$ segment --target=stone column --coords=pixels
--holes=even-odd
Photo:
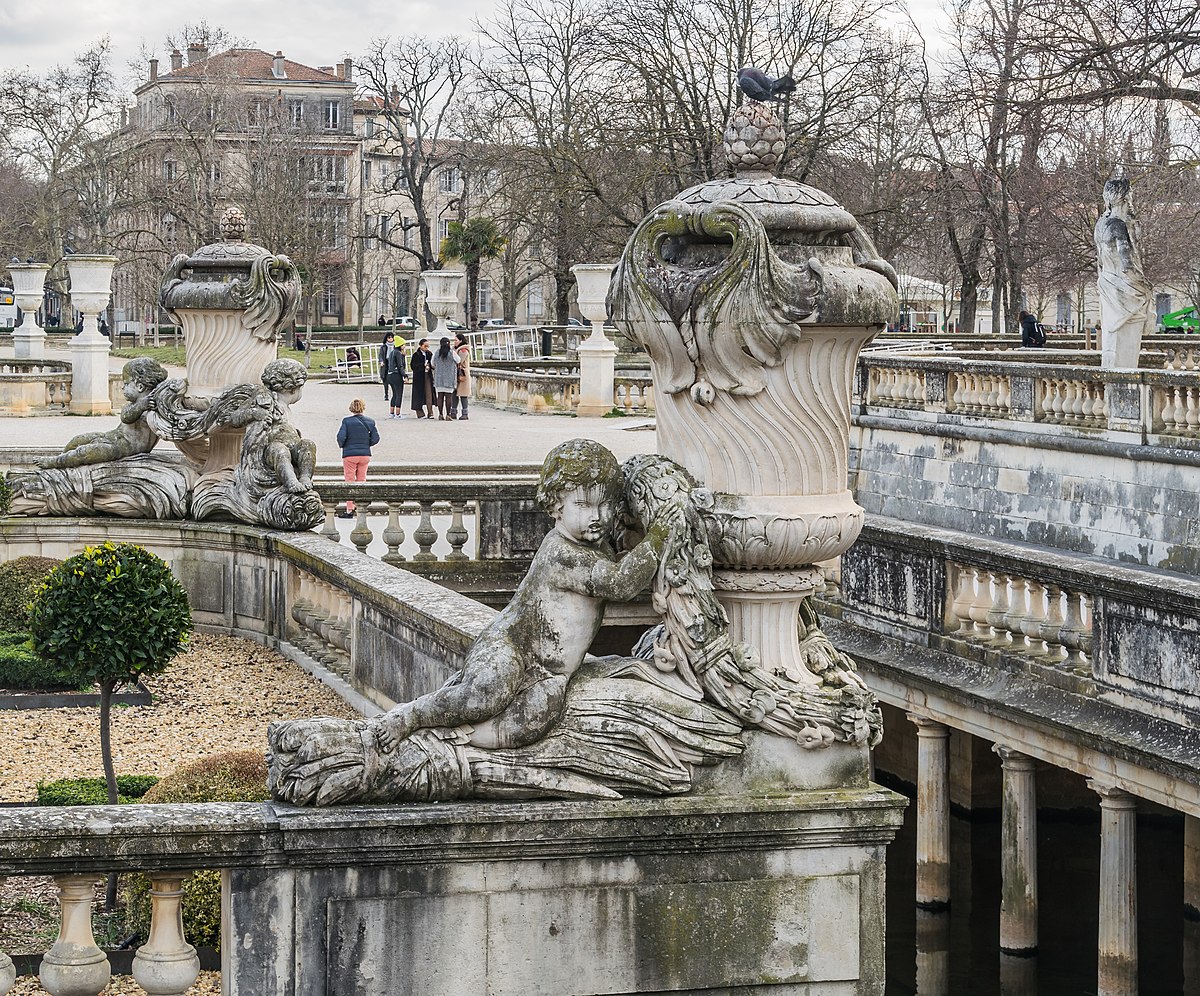
[[[1184,891],[1184,974],[1185,992],[1200,992],[1200,817],[1185,815],[1185,831],[1183,869]]]
[[[950,904],[949,791],[949,759],[948,746],[949,730],[945,725],[910,713],[908,717],[918,728],[917,844],[916,901],[918,906],[927,910],[946,910]]]
[[[87,874],[54,876],[59,895],[61,915],[60,932],[55,942],[43,958],[39,967],[39,977],[42,987],[53,996],[81,996],[99,993],[111,979],[111,969],[106,955],[95,943],[91,923],[95,879]]]
[[[111,295],[110,284],[117,257],[101,255],[68,255],[66,261],[70,277],[70,302],[84,314],[84,329],[71,339],[72,395],[70,410],[73,414],[110,414],[112,409],[109,387],[109,359],[110,340],[99,333],[98,317],[107,306]]]
[[[1000,927],[1000,947],[1002,952],[1013,954],[1033,954],[1038,948],[1037,826],[1036,785],[1033,759],[998,743],[993,749],[1001,758],[1003,768],[1002,835],[1001,847],[1002,881]]]
[[[42,263],[19,264],[14,261],[8,265],[13,282],[14,296],[23,313],[21,324],[14,330],[13,337],[15,359],[44,359],[44,348],[45,332],[38,323],[36,313],[43,301],[44,285],[50,265]]]
[[[1101,813],[1101,849],[1099,895],[1099,919],[1097,996],[1136,996],[1138,985],[1136,877],[1136,798],[1121,789],[1092,779],[1087,785],[1100,795]]]
[[[576,414],[583,417],[603,416],[612,410],[615,375],[615,360],[619,349],[605,334],[603,328],[607,315],[606,298],[615,264],[580,264],[570,268],[578,284],[578,303],[582,316],[591,323],[592,333],[588,339],[580,343],[577,352],[580,365],[580,394]]]

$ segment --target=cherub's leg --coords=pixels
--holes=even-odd
[[[298,480],[291,458],[291,450],[285,444],[277,442],[268,445],[264,453],[264,461],[268,467],[274,470],[283,489],[289,493],[298,494],[309,489]]]
[[[89,433],[75,437],[70,440],[62,453],[38,461],[39,466],[45,469],[66,468],[95,464],[119,458],[123,454],[104,433]]]
[[[313,474],[315,469],[316,447],[315,443],[310,440],[302,439],[292,447],[291,452],[298,480],[306,489],[311,487]]]

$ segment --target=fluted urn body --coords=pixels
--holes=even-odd
[[[658,452],[679,462],[717,494],[709,522],[717,585],[735,637],[758,647],[765,666],[785,669],[797,682],[817,681],[807,668],[796,621],[801,601],[824,583],[817,565],[846,551],[861,531],[863,514],[847,485],[852,376],[859,350],[899,312],[894,273],[849,212],[821,190],[765,172],[782,130],[770,109],[753,103],[735,113],[724,136],[734,177],[693,186],[648,214],[626,245],[609,300],[614,318],[650,355],[656,389]]]
[[[460,287],[466,275],[463,271],[429,270],[420,273],[425,290],[425,300],[427,309],[437,320],[435,325],[429,329],[429,337],[439,337],[447,334],[447,321],[454,315],[460,313],[461,305],[459,297]]]

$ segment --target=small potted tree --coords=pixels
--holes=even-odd
[[[193,625],[186,592],[163,560],[138,545],[105,543],[67,559],[50,573],[43,584],[34,591],[28,620],[34,649],[43,659],[82,684],[95,683],[100,687],[100,743],[109,804],[118,804],[118,787],[111,753],[110,720],[112,695],[116,688],[162,672],[185,644]],[[109,908],[116,892],[110,880]]]

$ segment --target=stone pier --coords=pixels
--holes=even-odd
[[[1003,768],[1002,833],[1001,851],[1002,879],[1000,930],[1000,947],[1002,952],[1017,955],[1034,953],[1038,945],[1037,819],[1035,774],[1033,759],[1003,745],[996,745],[994,749],[1001,759]]]
[[[1136,996],[1138,985],[1136,848],[1137,799],[1124,790],[1090,779],[1088,785],[1100,796],[1101,814],[1101,849],[1097,996]]]
[[[918,906],[927,910],[945,910],[950,906],[949,761],[948,742],[949,730],[945,725],[914,715],[908,716],[918,729],[917,843],[916,900]]]

